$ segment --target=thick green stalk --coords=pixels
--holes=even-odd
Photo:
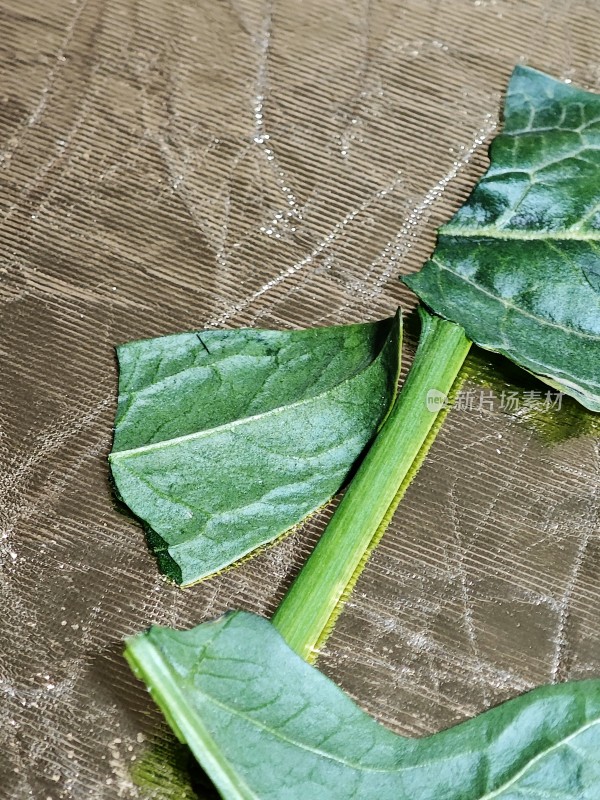
[[[397,505],[399,491],[405,489],[405,479],[413,474],[411,469],[426,442],[438,415],[444,409],[443,398],[447,397],[468,352],[471,343],[460,326],[429,314],[421,308],[422,332],[414,362],[393,408],[316,547],[275,613],[273,622],[289,645],[306,660],[313,662],[318,644],[334,619],[341,599],[347,595],[365,561],[365,555],[371,551],[383,532],[381,523],[389,520],[389,510]]]

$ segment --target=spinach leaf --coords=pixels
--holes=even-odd
[[[440,231],[434,255],[417,274],[404,280],[434,312],[463,326],[469,338],[482,347],[504,354],[554,387],[570,395],[591,410],[600,411],[600,97],[551,78],[532,69],[516,67],[507,91],[503,132],[493,140],[490,150],[491,165],[465,204]]]
[[[163,572],[185,586],[226,566],[265,543],[270,542],[327,501],[334,494],[383,419],[394,398],[399,368],[401,317],[397,317],[374,323],[295,331],[232,330],[182,334],[129,343],[119,347],[119,399],[110,465],[116,486],[126,505],[149,526],[148,539]]]
[[[179,738],[187,743],[225,800],[470,800],[554,798],[558,800],[597,800],[600,788],[600,681],[592,680],[539,688],[448,730],[420,740],[398,737],[359,709],[338,687],[294,653],[267,621],[247,613],[237,612],[185,632],[156,627],[128,641],[125,655],[136,674],[144,680]]]
[[[273,618],[274,624],[297,653],[310,660],[324,643],[344,603],[442,424],[439,402],[455,392],[471,341],[502,353],[594,411],[600,411],[600,97],[565,84],[528,68],[516,67],[507,92],[504,132],[491,145],[491,166],[466,203],[440,232],[435,252],[421,272],[404,279],[436,314],[420,309],[422,328],[418,349],[397,401],[308,561],[291,586]]]

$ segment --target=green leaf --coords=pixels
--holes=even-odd
[[[448,730],[420,740],[396,736],[362,711],[332,682],[296,655],[267,621],[247,613],[237,612],[185,632],[156,627],[128,641],[125,655],[135,673],[142,678],[178,736],[187,743],[225,800],[474,800],[549,800],[596,800],[600,795],[600,681],[584,681],[540,688]]]
[[[265,543],[270,542],[327,501],[335,493],[383,419],[394,398],[399,368],[401,324],[400,313],[394,318],[374,323],[295,331],[232,330],[182,334],[126,344],[118,348],[120,371],[115,437],[110,462],[115,484],[124,502],[149,526],[148,539],[163,572],[186,586],[226,566]]]
[[[600,410],[600,97],[561,82],[529,68],[517,67],[508,86],[503,133],[495,138],[490,149],[490,167],[465,204],[440,231],[435,252],[419,273],[404,280],[434,312],[463,326],[468,336],[480,346],[504,354],[554,387],[578,399],[587,409]]]

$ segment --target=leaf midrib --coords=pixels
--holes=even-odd
[[[566,746],[580,735],[584,733],[588,730],[600,724],[600,719],[594,719],[578,728],[567,736],[536,755],[526,764],[511,778],[499,787],[481,796],[478,800],[491,800],[499,796],[503,792],[512,786],[529,771],[531,767],[559,748]]]
[[[492,298],[503,305],[505,308],[513,310],[516,313],[528,317],[532,319],[541,325],[558,329],[570,336],[576,336],[593,341],[600,342],[600,336],[582,331],[575,328],[571,328],[535,314],[522,308],[489,290],[464,275],[462,275],[433,256],[431,260],[438,268],[451,273],[461,280],[470,285],[482,293]]]
[[[493,238],[502,240],[533,241],[542,241],[546,240],[559,241],[574,241],[589,242],[600,241],[600,231],[583,231],[575,229],[566,229],[562,231],[527,230],[508,228],[499,228],[492,225],[479,227],[455,226],[449,224],[442,226],[439,230],[438,236],[448,236],[460,238]]]
[[[237,709],[222,702],[200,690],[195,685],[192,690],[198,693],[207,701],[230,714],[246,721],[250,724],[283,741],[305,751],[363,773],[385,774],[392,775],[399,774],[406,771],[424,768],[437,765],[443,761],[450,761],[453,757],[440,758],[430,761],[423,761],[407,767],[385,768],[370,767],[354,763],[343,758],[297,741],[266,725]],[[491,800],[515,784],[534,765],[559,748],[564,746],[592,727],[600,724],[600,720],[594,720],[581,726],[564,738],[538,753],[507,781],[492,791],[473,799],[474,800]],[[398,736],[401,742],[403,737]]]
[[[221,425],[162,441],[110,453],[108,458],[111,462],[126,458],[132,457],[156,450],[164,449],[184,443],[231,430],[239,426],[274,416],[290,409],[296,409],[317,401],[363,375],[377,363],[382,356],[390,340],[397,322],[395,317],[390,331],[377,354],[365,368],[349,376],[343,380],[319,393],[295,402],[276,407],[260,413],[230,421]]]
[[[239,800],[260,800],[260,798],[248,785],[222,756],[220,749],[202,722],[197,720],[197,716],[191,709],[178,684],[169,662],[164,659],[162,653],[146,634],[129,641],[125,654],[137,668],[147,684],[153,684],[156,690],[154,696],[155,700],[163,710],[168,721],[172,710],[179,713],[174,720],[180,733],[194,752],[195,739],[200,744],[205,756],[209,756],[219,770],[219,779],[226,782],[229,788],[235,790]],[[139,652],[140,649],[150,655],[149,664]],[[167,697],[170,698],[172,709],[167,704]],[[165,706],[161,703],[165,694]],[[190,728],[184,735],[184,728]]]

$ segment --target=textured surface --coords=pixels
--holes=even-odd
[[[461,724],[421,739],[397,736],[360,710],[336,685],[292,651],[270,623],[255,615],[236,612],[185,632],[157,626],[128,641],[126,655],[135,673],[143,679],[179,737],[188,744],[225,799],[232,800],[302,800],[309,795],[325,800],[457,800],[525,800],[532,797],[560,800],[595,800],[600,779],[600,680],[583,681],[538,688]]]
[[[436,312],[462,325],[474,343],[504,355],[596,412],[600,411],[600,185],[600,95],[581,90],[526,67],[517,66],[510,80],[503,112],[502,132],[490,144],[490,167],[465,204],[440,231],[436,249],[421,271],[406,278],[407,284]]]
[[[163,573],[186,586],[225,567],[292,528],[334,496],[384,418],[396,394],[401,342],[401,314],[380,322],[292,331],[241,330],[178,334],[119,346],[119,396],[113,450],[110,456],[111,471],[121,499],[151,527],[148,538]]]
[[[0,153],[1,278],[0,511],[2,523],[0,796],[4,798],[161,798],[174,796],[135,783],[157,777],[158,756],[171,778],[182,760],[162,720],[121,658],[121,639],[151,623],[190,626],[234,606],[269,614],[325,522],[326,514],[243,566],[184,592],[161,581],[138,523],[115,508],[106,468],[117,387],[115,343],[218,324],[289,328],[386,317],[401,303],[408,312],[415,299],[395,276],[418,269],[432,250],[434,230],[458,208],[486,167],[486,145],[495,131],[503,88],[518,60],[593,90],[600,91],[598,6],[595,2],[462,0],[389,2],[298,2],[115,0],[0,0]],[[416,735],[435,731],[541,682],[600,674],[598,436],[592,417],[568,402],[547,413],[537,394],[545,387],[481,353],[472,362],[471,402],[452,413],[358,587],[318,665],[397,732]],[[407,337],[406,364],[415,344]]]

